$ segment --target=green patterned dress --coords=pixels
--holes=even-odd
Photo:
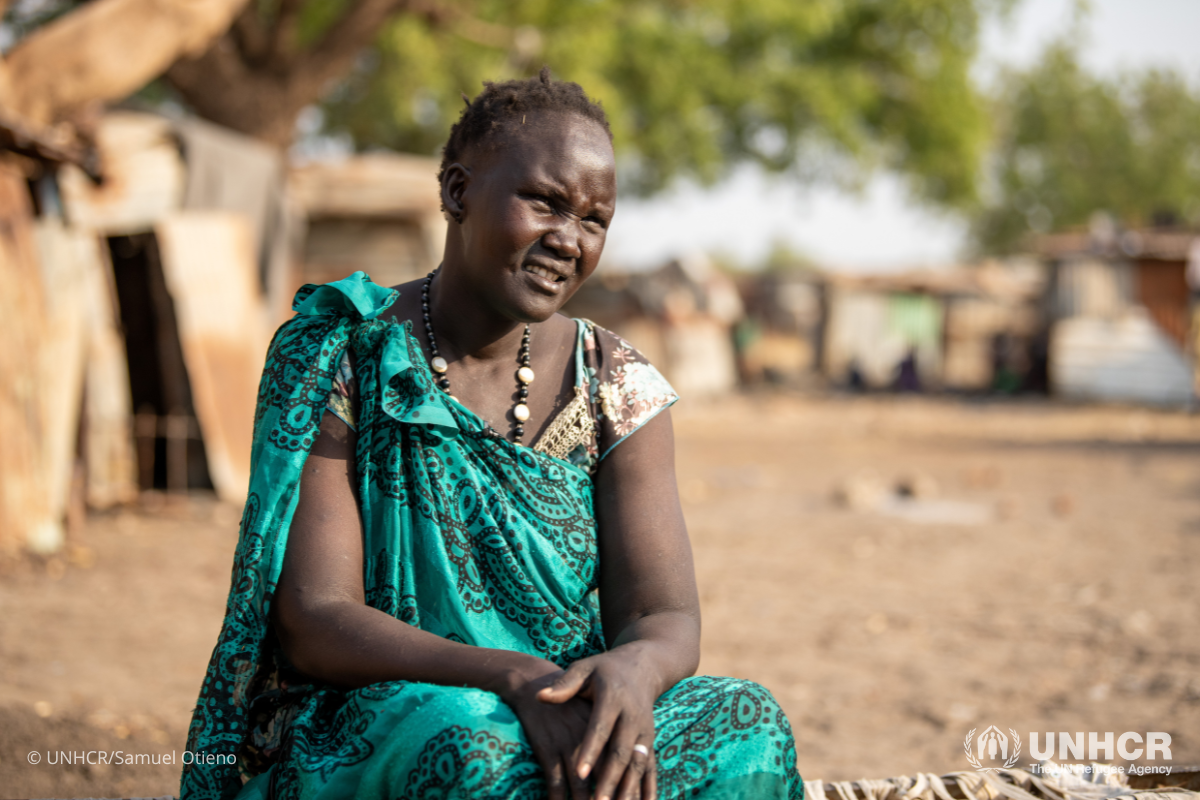
[[[473,645],[526,652],[565,666],[604,650],[597,589],[597,538],[591,473],[609,449],[676,398],[659,373],[616,336],[581,321],[576,356],[576,397],[533,448],[510,443],[436,387],[409,325],[379,318],[399,295],[358,274],[328,285],[303,287],[295,301],[296,316],[280,328],[272,342],[259,391],[252,455],[251,485],[242,520],[226,614],[190,726],[181,800],[217,798],[544,798],[544,778],[513,711],[495,694],[471,688],[393,681],[350,690],[312,682],[290,668],[272,631],[268,617],[296,504],[301,470],[347,362],[353,362],[359,499],[364,526],[364,577],[367,603],[423,630]],[[660,697],[655,708],[659,792],[661,798],[803,798],[789,723],[770,693],[754,683],[729,678],[697,677],[682,681]]]

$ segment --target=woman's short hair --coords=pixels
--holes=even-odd
[[[527,79],[498,82],[484,82],[484,90],[472,100],[464,99],[467,104],[459,119],[451,128],[449,138],[444,148],[438,179],[440,184],[448,165],[460,161],[467,150],[487,144],[509,130],[523,124],[527,115],[532,112],[547,111],[577,114],[598,123],[611,139],[612,133],[604,110],[598,103],[590,99],[578,83],[553,80],[548,66],[544,66],[538,75]]]

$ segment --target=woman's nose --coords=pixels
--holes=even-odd
[[[562,258],[580,258],[582,254],[580,221],[573,219],[567,219],[555,229],[546,234],[543,238],[543,243]]]

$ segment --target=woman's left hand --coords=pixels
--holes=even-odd
[[[596,778],[595,797],[599,800],[655,800],[657,793],[654,748],[655,733],[653,707],[661,690],[662,679],[647,649],[655,646],[650,642],[641,641],[623,645],[605,653],[575,662],[549,686],[539,692],[537,697],[540,702],[558,704],[577,696],[591,700],[592,710],[587,729],[576,755],[574,767],[581,778],[588,778],[603,754],[603,762]]]

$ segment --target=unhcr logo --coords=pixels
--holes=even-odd
[[[1074,732],[1045,733],[1044,744],[1040,732],[1030,732],[1029,737],[1029,755],[1033,760],[1028,766],[1029,771],[1038,772],[1042,764],[1053,764],[1052,760],[1056,755],[1061,763],[1071,759],[1088,759],[1093,762],[1114,760],[1114,754],[1127,762],[1144,758],[1150,761],[1172,760],[1171,744],[1173,739],[1168,732],[1125,732],[1118,735],[1113,732]],[[1015,730],[1009,729],[1007,734],[992,724],[976,737],[976,729],[972,729],[964,740],[963,745],[967,760],[978,771],[984,772],[1013,768],[1019,760],[1022,747],[1021,740]],[[1142,766],[1114,767],[1116,771],[1131,774],[1170,773],[1170,766]]]
[[[968,762],[978,771],[984,772],[1010,768],[1017,764],[1021,751],[1021,740],[1015,730],[1009,729],[1008,735],[992,724],[976,737],[976,729],[971,729],[964,741],[964,749]]]

